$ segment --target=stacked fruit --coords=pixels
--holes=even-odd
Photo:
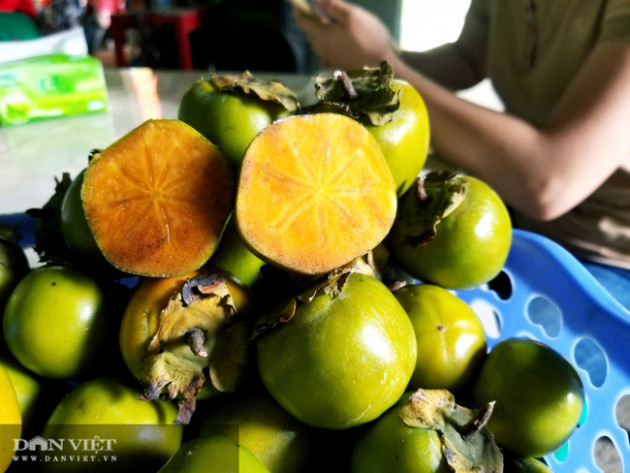
[[[317,103],[303,108],[294,93],[279,82],[260,80],[248,73],[200,80],[182,98],[178,120],[149,120],[103,150],[94,150],[84,171],[73,179],[64,175],[47,205],[29,212],[39,220],[35,246],[43,265],[29,270],[14,237],[3,263],[3,340],[0,381],[0,422],[23,430],[0,436],[1,470],[24,443],[7,440],[40,434],[46,439],[100,439],[117,461],[89,464],[67,461],[77,443],[67,443],[63,461],[38,461],[46,471],[118,470],[185,471],[301,472],[314,470],[363,472],[516,471],[545,467],[533,459],[560,447],[576,425],[584,402],[580,380],[569,363],[548,347],[529,340],[506,340],[488,353],[483,327],[472,309],[448,290],[486,284],[500,272],[510,249],[511,227],[508,213],[500,198],[484,182],[462,173],[421,173],[429,147],[429,121],[421,98],[410,85],[394,79],[390,66],[335,73],[316,80]],[[524,401],[516,383],[545,387]]]

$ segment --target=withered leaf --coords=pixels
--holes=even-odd
[[[493,403],[478,409],[470,409],[457,404],[453,395],[448,391],[443,389],[427,390],[419,389],[410,397],[408,402],[401,408],[399,414],[402,421],[410,427],[417,428],[432,429],[438,432],[444,457],[450,469],[455,473],[501,473],[503,469],[503,454],[495,442],[491,432],[485,425],[492,412]]]
[[[313,109],[317,111],[324,111],[328,110],[346,114],[356,119],[378,126],[387,124],[393,119],[393,114],[400,106],[399,93],[393,90],[394,71],[388,62],[383,62],[377,67],[366,67],[344,71],[338,70],[329,75],[319,75],[315,81],[316,95],[318,102]]]
[[[313,284],[297,296],[298,301],[302,303],[307,303],[311,301],[318,295],[331,294],[336,297],[342,292],[350,275],[355,272],[368,275],[374,277],[375,275],[373,268],[360,258],[331,271]]]
[[[252,339],[256,338],[281,324],[289,322],[293,317],[297,309],[297,298],[291,298],[278,306],[276,310],[259,318],[254,327]]]
[[[443,450],[448,464],[453,472],[458,473],[501,473],[503,469],[503,454],[495,442],[491,431],[484,426],[475,426],[474,435],[468,435],[471,431],[470,427],[479,416],[483,416],[485,407],[478,409],[469,409],[458,406],[447,420],[444,431],[439,432]]]
[[[0,245],[4,244],[11,245],[18,245],[23,236],[18,231],[19,227],[16,225],[9,225],[0,223]],[[2,261],[1,257],[0,261]]]
[[[423,176],[421,180],[423,189],[418,191],[419,199],[425,199],[427,205],[432,205],[437,215],[442,219],[447,217],[461,205],[465,198],[468,183],[462,174],[451,171],[432,171]]]
[[[287,323],[295,316],[296,312],[301,305],[307,304],[318,296],[331,294],[333,298],[338,296],[343,290],[350,275],[355,272],[359,272],[373,276],[374,274],[372,268],[363,261],[357,260],[346,265],[336,269],[318,279],[295,296],[289,298],[281,303],[270,313],[259,318],[254,327],[253,339],[275,328],[281,324]]]
[[[182,301],[187,306],[191,305],[196,301],[202,299],[206,296],[210,296],[214,295],[231,297],[225,279],[217,273],[213,272],[204,272],[186,281],[181,290]]]
[[[222,392],[233,391],[242,378],[248,361],[250,337],[248,320],[238,314],[226,280],[218,274],[208,273],[188,280],[180,291],[174,294],[160,314],[156,332],[150,342],[147,355],[143,361],[141,381],[145,389],[145,396],[150,399],[166,398],[182,400],[177,422],[184,423],[189,420],[196,404],[194,399],[201,388]]]
[[[185,426],[189,424],[192,418],[193,413],[196,409],[196,397],[191,397],[178,401],[178,413],[174,422],[174,425],[181,425]]]
[[[203,277],[191,279],[187,281],[180,292],[174,294],[160,314],[157,330],[149,345],[149,352],[155,353],[167,344],[181,341],[191,329],[198,328],[208,334],[216,333],[219,328],[230,317],[236,313],[233,300],[226,282],[221,276],[211,274]]]
[[[187,425],[190,421],[196,405],[196,396],[205,383],[205,377],[203,373],[203,364],[180,357],[170,352],[164,352],[159,354],[151,355],[144,360],[143,367],[144,371],[143,375],[144,399],[151,400],[163,399],[168,400],[179,399],[178,406],[178,413],[174,422],[175,425]]]
[[[143,371],[142,378],[145,397],[150,400],[165,399],[171,400],[176,398],[180,395],[185,398],[194,397],[205,382],[205,376],[203,372],[205,365],[204,361],[182,357],[177,353],[165,351],[160,353],[151,355],[144,359],[142,366]]]
[[[433,389],[429,390],[419,389],[411,395],[407,403],[401,409],[399,414],[404,423],[411,427],[415,427],[438,430],[443,430],[445,425],[444,416],[451,414],[456,405],[455,399],[452,393],[444,389]]]
[[[453,213],[465,201],[468,183],[463,175],[449,171],[431,171],[425,175],[419,176],[416,182],[416,186],[412,186],[401,198],[399,212],[397,218],[398,234],[407,242],[413,246],[420,246],[430,241],[435,237],[440,222]]]
[[[365,259],[359,258],[345,265],[330,272],[327,276],[327,280],[333,280],[337,278],[342,274],[347,273],[348,275],[353,272],[358,272],[370,276],[375,277],[375,273],[374,266],[370,262],[372,252],[371,252],[365,256]]]
[[[65,242],[61,228],[61,206],[66,193],[72,181],[69,173],[64,172],[60,180],[55,176],[55,187],[54,192],[46,203],[40,208],[30,208],[26,210],[26,214],[35,220],[34,244],[33,249],[37,254],[41,263],[59,263],[63,264],[74,260],[72,253]]]
[[[283,83],[278,80],[265,80],[255,77],[249,70],[239,74],[218,75],[212,72],[208,80],[221,91],[231,91],[238,90],[246,94],[255,96],[262,100],[274,102],[280,104],[289,112],[294,113],[299,110],[299,102],[295,93]]]

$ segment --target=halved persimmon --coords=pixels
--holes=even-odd
[[[235,210],[237,226],[244,240],[263,260],[295,273],[312,275],[323,274],[349,263],[368,252],[381,242],[387,234],[395,218],[397,203],[394,179],[377,142],[364,126],[352,119],[338,114],[322,113],[293,116],[279,120],[267,127],[254,138],[245,154],[238,183]]]
[[[180,275],[196,270],[206,262],[215,250],[233,205],[235,179],[227,161],[217,147],[190,126],[178,120],[159,119],[146,121],[100,153],[96,154],[87,167],[81,192],[81,198],[89,226],[103,255],[114,266],[127,273],[152,277]]]

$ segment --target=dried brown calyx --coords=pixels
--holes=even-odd
[[[391,65],[383,61],[378,67],[367,67],[345,71],[339,70],[334,71],[331,76],[320,75],[316,79],[315,85],[318,102],[313,107],[313,111],[325,111],[343,113],[370,125],[383,125],[389,123],[392,119],[392,114],[400,107],[399,93],[392,88],[394,74]]]
[[[419,389],[411,395],[408,401],[400,410],[400,417],[407,426],[414,428],[434,429],[439,435],[443,455],[450,469],[455,473],[499,473],[503,471],[503,455],[496,443],[493,434],[486,426],[491,414],[495,403],[489,403],[478,409],[470,409],[457,404],[453,395],[448,390],[440,389],[425,390]]]
[[[288,322],[292,319],[300,305],[306,304],[313,300],[316,296],[323,294],[332,294],[333,298],[339,295],[342,291],[349,277],[352,273],[357,272],[373,276],[374,274],[373,268],[361,259],[359,259],[349,264],[332,271],[315,281],[308,287],[295,296],[287,299],[280,304],[270,313],[259,318],[254,327],[253,334],[253,339],[280,325]]]
[[[217,75],[216,73],[211,73],[208,81],[220,91],[224,92],[239,91],[245,94],[255,96],[262,100],[278,103],[291,113],[297,112],[299,108],[299,102],[297,97],[294,92],[281,82],[277,80],[266,80],[256,77],[248,71],[238,74]]]
[[[174,294],[160,314],[157,330],[149,344],[148,355],[143,361],[142,378],[146,399],[180,399],[180,410],[176,423],[187,425],[195,409],[197,396],[202,388],[222,392],[233,392],[242,379],[249,356],[250,323],[247,317],[248,307],[237,308],[228,281],[221,275],[209,271],[187,280],[181,290]]]
[[[467,187],[467,181],[463,175],[452,171],[433,171],[418,177],[416,185],[411,187],[400,199],[399,209],[396,225],[396,238],[404,240],[413,246],[420,246],[433,239],[436,233],[439,223],[459,208],[465,200]]]

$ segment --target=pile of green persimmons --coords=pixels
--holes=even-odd
[[[364,255],[325,274],[302,274],[277,263],[244,237],[234,213],[224,223],[217,246],[194,272],[154,276],[135,274],[108,260],[95,240],[82,205],[82,174],[57,178],[55,193],[42,208],[27,210],[36,223],[34,250],[40,262],[30,268],[17,229],[0,229],[0,306],[3,313],[0,342],[0,424],[8,434],[0,434],[0,471],[270,472],[277,473],[336,471],[356,473],[489,472],[550,472],[541,458],[563,446],[577,425],[585,403],[581,380],[571,364],[550,347],[526,338],[503,339],[489,350],[483,327],[473,309],[451,291],[489,283],[501,272],[510,248],[512,228],[508,211],[496,193],[482,181],[464,173],[424,170],[429,147],[429,119],[422,99],[409,84],[395,79],[388,65],[317,77],[315,103],[306,107],[282,84],[260,80],[248,73],[198,80],[183,97],[178,118],[219,148],[237,176],[251,142],[273,124],[298,115],[343,114],[362,124],[377,141],[395,182],[396,215],[385,238]],[[46,443],[47,449],[32,447],[31,438]],[[342,246],[344,235],[326,235]]]

